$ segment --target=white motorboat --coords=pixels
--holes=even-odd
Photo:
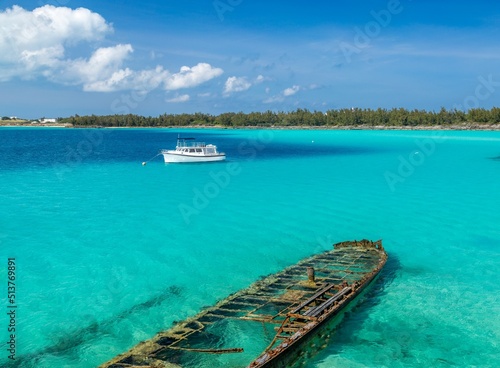
[[[185,163],[208,162],[223,161],[226,157],[225,153],[217,151],[217,147],[212,144],[206,144],[203,142],[198,142],[193,138],[184,138],[178,137],[175,150],[161,150],[160,152],[164,157],[165,163]]]

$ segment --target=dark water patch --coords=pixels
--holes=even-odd
[[[407,274],[411,277],[415,277],[427,274],[432,271],[430,268],[422,266],[408,266],[406,265],[401,268],[401,272]]]
[[[180,297],[182,294],[182,288],[176,285],[172,285],[162,293],[142,303],[137,304],[113,317],[100,322],[92,315],[86,316],[87,322],[86,327],[63,331],[52,337],[52,344],[41,351],[27,354],[17,357],[15,362],[7,364],[5,368],[19,368],[38,367],[46,356],[73,356],[77,359],[76,351],[79,347],[104,335],[111,335],[114,327],[116,323],[127,318],[132,315],[139,314],[146,310],[159,305],[171,297]]]
[[[380,275],[371,289],[375,295],[384,290],[391,285],[393,281],[397,278],[402,269],[401,263],[397,255],[387,251],[388,257],[387,261],[382,271],[381,269]],[[366,294],[370,296],[370,293]]]
[[[500,162],[500,155],[495,157],[490,157],[491,160],[498,161]]]
[[[104,158],[110,143],[109,138],[112,134],[108,134],[103,130],[58,129],[43,128],[39,129],[0,129],[0,158],[1,156],[0,169],[49,168],[59,165],[74,166],[90,160],[97,161]]]
[[[80,165],[90,163],[127,162],[141,162],[152,159],[162,149],[174,149],[179,132],[174,130],[120,129],[85,129],[42,128],[38,129],[0,129],[0,170],[52,168],[58,171],[72,169]],[[288,143],[273,138],[272,133],[256,134],[254,138],[244,138],[240,135],[217,131],[194,132],[193,137],[200,141],[217,145],[220,151],[225,152],[228,160],[234,161],[263,160],[335,155],[359,155],[383,152],[384,148],[372,146],[356,146],[307,142]],[[161,155],[152,160],[159,162],[163,161]],[[183,137],[191,133],[181,132]]]
[[[332,145],[313,143],[294,143],[272,142],[268,143],[256,144],[242,140],[237,141],[230,145],[224,149],[228,158],[245,161],[256,160],[273,160],[278,159],[301,158],[324,156],[362,155],[374,154],[383,152],[385,150],[376,147],[339,145]]]
[[[500,249],[500,240],[492,237],[481,235],[475,235],[471,240],[471,244],[473,247],[473,249],[475,249],[483,251],[491,251],[496,249]]]

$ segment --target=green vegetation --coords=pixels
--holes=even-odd
[[[393,127],[446,126],[470,124],[484,124],[491,125],[500,123],[500,108],[495,107],[490,110],[480,108],[472,109],[467,112],[442,109],[438,112],[421,110],[407,110],[402,108],[389,110],[383,109],[348,109],[330,110],[323,112],[300,109],[290,112],[274,112],[270,111],[246,113],[223,113],[217,116],[202,113],[186,114],[164,114],[157,117],[146,117],[135,115],[79,116],[77,115],[59,120],[60,124],[71,124],[77,127],[95,126],[110,127],[175,127],[198,126],[249,127],[353,127],[369,127],[382,126]]]
[[[0,125],[4,125],[2,126],[9,125],[23,125],[27,123],[28,121],[24,119],[16,118],[12,118],[4,116],[0,118]]]

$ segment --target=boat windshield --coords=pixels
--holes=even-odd
[[[179,138],[177,141],[177,147],[180,148],[188,147],[189,148],[204,147],[206,146],[205,142],[199,142],[195,141],[191,138]]]

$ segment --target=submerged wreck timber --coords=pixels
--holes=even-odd
[[[356,298],[375,279],[387,261],[387,255],[380,241],[360,240],[334,244],[333,249],[308,258],[278,273],[271,275],[232,295],[213,306],[163,332],[159,333],[152,339],[141,343],[127,352],[100,366],[101,368],[149,367],[153,368],[206,367],[289,367],[298,358],[307,342],[317,335],[349,306],[354,304]]]

